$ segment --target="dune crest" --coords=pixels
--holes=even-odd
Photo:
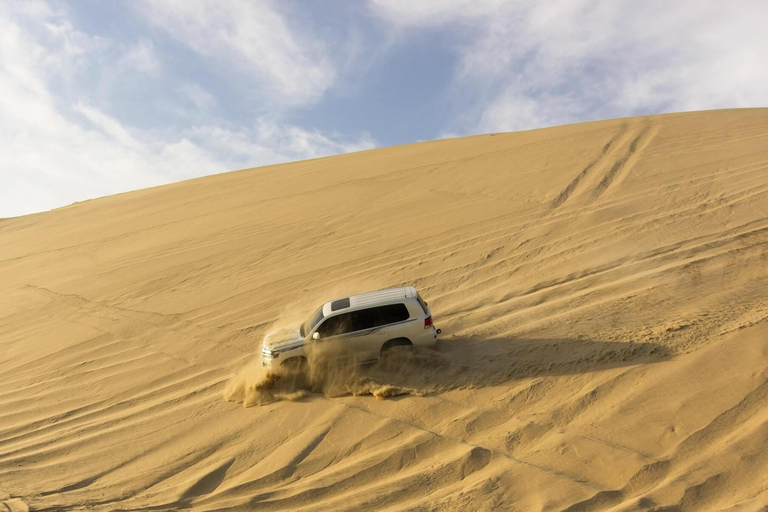
[[[88,201],[45,213],[0,221],[0,510],[496,510],[708,510],[763,511],[768,500],[768,213],[768,108],[651,116],[429,142],[229,173]],[[308,377],[286,372],[263,374],[257,360],[262,336],[273,326],[299,321],[321,302],[347,294],[406,284],[418,287],[444,334],[436,351],[398,350],[372,366],[318,367]]]

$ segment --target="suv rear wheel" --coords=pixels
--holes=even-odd
[[[412,342],[406,338],[397,338],[388,341],[382,346],[381,353],[382,354],[394,347],[407,346],[413,346]]]

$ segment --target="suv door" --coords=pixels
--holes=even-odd
[[[319,334],[319,338],[313,342],[313,350],[319,350],[325,357],[334,358],[345,358],[350,356],[355,349],[349,343],[351,339],[349,335],[352,329],[352,320],[351,313],[344,313],[339,315],[327,317],[315,330]]]
[[[386,323],[382,322],[378,313],[379,308],[367,308],[350,313],[352,320],[352,327],[353,331],[350,334],[350,345],[355,352],[355,358],[356,362],[363,362],[378,359],[381,347],[388,339],[388,329]]]

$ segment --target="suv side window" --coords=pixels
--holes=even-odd
[[[344,334],[352,331],[351,312],[327,318],[319,327],[317,330],[321,337],[326,337]]]
[[[366,309],[355,311],[350,314],[352,318],[352,331],[358,331],[372,328],[376,326],[375,319],[375,312],[376,308],[369,308]]]
[[[375,326],[381,326],[407,320],[410,316],[407,307],[402,303],[397,304],[393,304],[375,308]]]

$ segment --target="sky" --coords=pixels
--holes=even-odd
[[[599,119],[693,110],[768,106],[768,68],[766,64],[768,3],[762,0],[726,2],[720,0],[636,1],[364,0],[347,2],[311,0],[172,0],[74,1],[4,0],[0,2],[0,217],[17,216],[64,206],[73,202],[233,170],[433,139],[536,128]]]

